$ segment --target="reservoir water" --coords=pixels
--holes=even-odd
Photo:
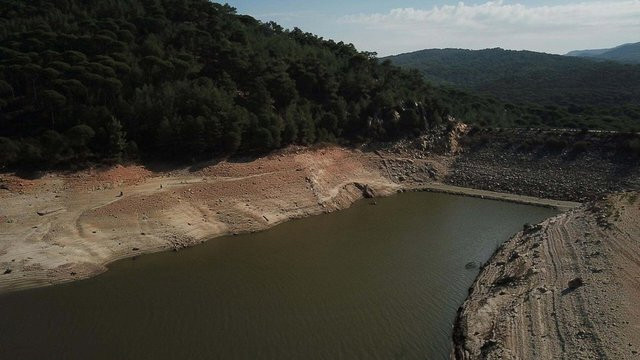
[[[527,223],[535,223],[555,214],[556,210],[510,203],[434,193],[407,193],[377,200],[377,207],[364,200],[344,211],[289,222],[259,233],[217,238],[199,246],[178,252],[158,253],[112,263],[108,272],[94,278],[67,284],[0,295],[0,359],[449,359],[452,326],[457,310],[479,270],[465,268],[469,262],[481,263],[487,261],[496,248]]]

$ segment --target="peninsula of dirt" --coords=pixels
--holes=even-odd
[[[626,192],[609,196],[602,200],[588,203],[578,208],[549,219],[538,225],[527,227],[504,244],[482,270],[471,289],[469,297],[459,311],[455,326],[453,359],[638,359],[640,350],[640,308],[637,303],[640,296],[640,192]]]

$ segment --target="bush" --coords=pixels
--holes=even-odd
[[[573,152],[578,153],[580,153],[585,151],[592,145],[587,141],[577,141],[577,142],[573,144],[573,149],[572,147]]]
[[[548,150],[553,151],[561,151],[565,149],[568,145],[566,140],[556,137],[551,137],[545,140],[545,146]]]
[[[634,138],[636,139],[631,139],[627,141],[624,147],[626,151],[627,151],[629,155],[637,157],[640,157],[640,138]]]
[[[15,162],[18,158],[19,153],[20,149],[13,141],[9,139],[4,137],[0,137],[0,168],[7,166]]]

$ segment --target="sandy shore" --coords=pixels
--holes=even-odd
[[[454,332],[454,359],[636,359],[640,358],[640,257],[640,192],[629,192],[610,196],[603,200],[585,205],[547,220],[538,226],[518,234],[503,245],[483,269],[476,281],[465,304],[461,307]]]

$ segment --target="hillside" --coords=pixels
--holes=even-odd
[[[426,76],[435,83],[455,86],[434,86],[423,80],[415,70],[403,70],[349,44],[326,40],[296,28],[289,31],[272,22],[263,23],[251,17],[237,14],[234,8],[204,0],[31,1],[7,0],[0,2],[0,104],[0,169],[76,168],[98,163],[170,161],[184,164],[219,157],[262,154],[294,144],[307,145],[319,142],[350,144],[412,136],[445,121],[449,116],[484,127],[585,127],[626,131],[639,125],[640,68],[524,52],[524,59],[513,62],[513,54],[497,57],[492,54],[503,50],[488,50],[484,58],[459,50],[447,50],[435,57],[440,78]],[[522,72],[533,61],[539,64],[528,72]],[[575,73],[573,63],[582,64]],[[517,75],[505,79],[504,73]]]
[[[386,58],[399,67],[419,70],[426,79],[436,84],[493,96],[503,102],[534,108],[526,110],[524,118],[530,115],[544,120],[548,123],[566,124],[570,127],[588,126],[597,128],[626,130],[640,126],[640,65],[626,65],[610,62],[601,62],[585,59],[525,51],[512,51],[500,49],[489,49],[476,51],[459,49],[430,49]],[[540,111],[548,113],[541,116]]]
[[[356,51],[353,45],[328,41],[298,29],[286,30],[274,23],[262,23],[248,16],[238,15],[233,8],[204,0],[29,1],[5,0],[0,5],[0,166],[58,167],[94,162],[117,162],[123,160],[158,159],[188,162],[236,153],[262,153],[292,144],[308,144],[323,141],[343,143],[371,139],[385,139],[417,132],[447,117],[447,111],[437,103],[430,86],[408,72],[377,61],[370,53]]]
[[[640,42],[637,43],[625,44],[610,49],[580,50],[572,51],[566,54],[567,56],[584,57],[604,60],[608,60],[631,64],[640,64]]]

